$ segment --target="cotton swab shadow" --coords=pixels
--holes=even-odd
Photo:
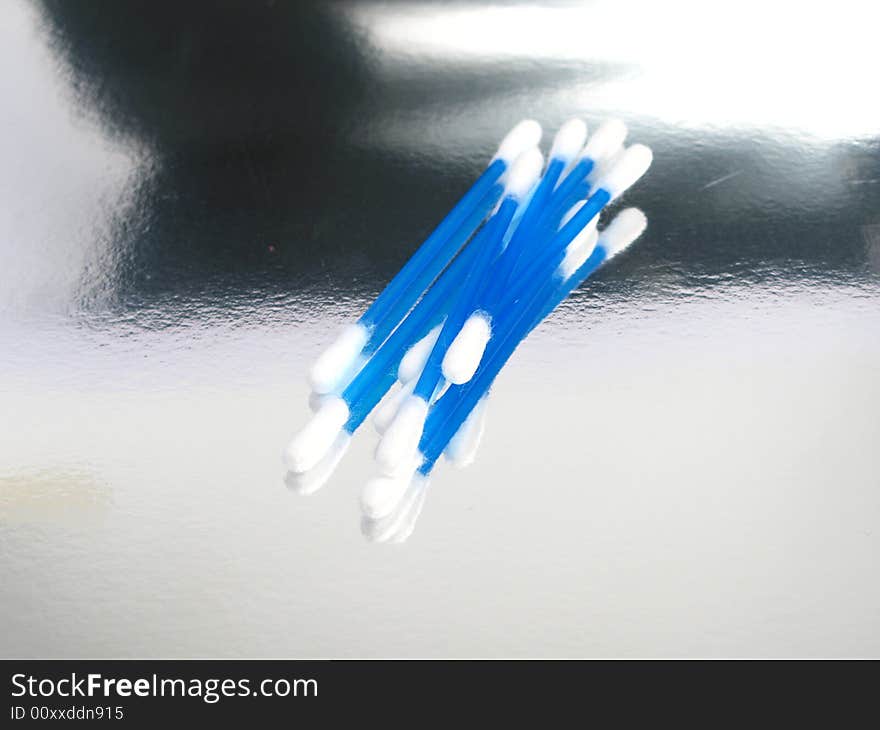
[[[426,497],[429,485],[429,479],[417,474],[410,480],[408,488],[393,511],[389,514],[379,518],[374,518],[364,515],[361,521],[361,530],[363,535],[368,541],[376,543],[403,543],[411,536],[422,510]]]
[[[327,483],[341,461],[346,452],[351,441],[351,435],[342,430],[338,435],[328,451],[320,461],[313,467],[306,471],[298,473],[289,471],[285,475],[284,482],[291,491],[301,496],[311,496]]]
[[[474,462],[485,431],[486,423],[486,410],[488,398],[488,393],[474,408],[451,440],[444,451],[445,458],[451,465],[458,469],[462,469],[470,465]]]

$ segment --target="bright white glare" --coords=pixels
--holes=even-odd
[[[876,48],[880,3],[845,0],[832,4],[745,1],[723,7],[693,0],[675,0],[649,4],[617,0],[558,7],[370,4],[347,8],[348,17],[375,44],[387,74],[405,73],[413,63],[458,64],[495,66],[505,62],[530,61],[598,63],[620,67],[622,74],[573,88],[570,106],[650,117],[681,125],[792,130],[826,140],[872,136],[880,132],[880,96],[876,92]]]
[[[42,27],[39,11],[30,4],[20,1],[4,2],[0,8],[0,65],[16,70],[0,76],[0,175],[0,311],[19,308],[60,310],[77,305],[84,294],[102,293],[110,286],[115,264],[112,231],[115,221],[125,215],[130,206],[130,187],[146,154],[128,141],[107,134],[96,120],[85,116],[70,89],[69,78],[49,47],[50,34]]]

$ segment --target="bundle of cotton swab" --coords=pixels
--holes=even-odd
[[[347,327],[317,361],[310,374],[315,414],[284,451],[290,482],[305,494],[323,485],[344,454],[353,433],[375,408],[374,423],[381,435],[375,457],[382,476],[369,482],[363,493],[364,533],[380,541],[406,539],[422,506],[428,476],[441,453],[460,467],[472,461],[484,428],[488,391],[495,377],[520,342],[562,300],[601,265],[636,239],[647,223],[636,209],[625,210],[600,232],[596,226],[601,211],[641,177],[651,164],[651,150],[638,144],[622,149],[627,130],[620,121],[605,122],[588,140],[584,122],[573,119],[562,126],[555,137],[546,169],[537,146],[541,133],[539,124],[527,119],[509,133],[478,180],[356,323]],[[397,391],[385,397],[397,381]]]

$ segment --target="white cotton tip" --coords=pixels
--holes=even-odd
[[[424,337],[411,346],[404,355],[398,368],[398,379],[403,383],[408,383],[418,378],[422,371],[442,329],[442,323],[436,326]]]
[[[462,384],[468,382],[473,376],[482,358],[492,333],[491,326],[491,320],[484,312],[476,312],[467,319],[448,349],[443,359],[441,368],[443,376],[446,380],[454,384]]]
[[[366,327],[360,324],[354,324],[346,327],[337,338],[319,357],[312,367],[308,378],[314,391],[319,394],[332,393],[337,389],[352,369],[368,340],[369,333]]]
[[[566,280],[580,268],[593,252],[598,240],[598,233],[596,229],[596,219],[594,218],[566,248],[565,256],[558,269],[558,273],[561,279]]]
[[[292,440],[284,451],[284,461],[288,469],[295,473],[302,473],[312,468],[327,454],[349,417],[349,407],[340,397],[328,397],[319,410],[306,425]]]
[[[505,185],[504,196],[516,198],[520,203],[528,196],[540,177],[543,168],[544,160],[540,150],[536,147],[531,147],[518,156],[505,175],[504,180]]]
[[[628,208],[619,212],[611,222],[599,235],[599,243],[606,251],[606,257],[610,258],[623,250],[636,240],[647,227],[647,219],[644,213],[636,208]]]
[[[580,119],[574,118],[564,123],[558,131],[554,139],[550,154],[550,160],[557,159],[564,161],[567,166],[578,154],[585,143],[587,136],[587,125]]]
[[[351,441],[351,435],[343,430],[338,435],[327,454],[313,467],[307,471],[299,473],[288,472],[284,481],[291,490],[302,496],[308,496],[316,492],[325,485],[332,475],[346,452]]]
[[[501,159],[510,164],[524,151],[539,144],[542,134],[542,128],[536,120],[527,119],[520,122],[509,131],[502,141],[493,159]]]
[[[484,396],[473,409],[449,443],[444,451],[445,458],[457,468],[463,468],[474,462],[485,429],[486,419],[486,408],[488,396]]]
[[[624,150],[621,146],[618,151],[609,157],[597,162],[585,180],[590,184],[589,196],[594,194],[598,187],[598,182],[602,180],[606,174],[615,166],[623,154]]]
[[[613,119],[602,123],[589,139],[581,152],[580,157],[593,160],[596,164],[614,155],[620,150],[627,136],[627,127],[621,120]]]
[[[363,488],[360,501],[362,513],[367,517],[374,520],[381,519],[391,514],[401,502],[409,487],[419,463],[414,460],[409,462],[406,469],[402,469],[399,474],[392,476],[385,475],[373,478]]]
[[[636,182],[650,167],[653,157],[652,151],[647,146],[640,144],[635,144],[625,149],[617,161],[598,183],[597,187],[607,190],[611,195],[613,199],[618,197]]]
[[[373,520],[379,520],[391,514],[402,500],[409,485],[409,479],[405,474],[395,477],[381,476],[371,479],[364,487],[361,494],[361,509],[364,515]]]
[[[429,408],[428,403],[420,397],[410,396],[401,405],[393,422],[389,425],[376,448],[375,458],[382,475],[393,476],[408,468],[418,451],[418,445],[422,435]]]
[[[374,518],[364,515],[361,524],[361,529],[365,538],[371,542],[378,543],[399,543],[405,541],[413,531],[423,506],[429,483],[428,478],[416,473],[411,479],[403,496],[395,506],[390,513],[378,518]]]
[[[379,434],[384,434],[387,429],[395,418],[401,405],[412,393],[418,379],[414,378],[407,383],[403,383],[396,391],[386,398],[377,408],[373,416],[373,423],[376,430]]]

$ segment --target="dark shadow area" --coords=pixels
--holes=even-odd
[[[423,157],[391,147],[352,142],[355,125],[375,126],[387,117],[416,115],[442,124],[444,109],[485,104],[487,119],[517,119],[524,95],[574,84],[607,83],[629,71],[620,65],[556,62],[444,66],[425,61],[387,77],[373,65],[375,50],[340,14],[336,4],[191,0],[187,2],[41,0],[56,51],[71,68],[79,103],[97,112],[111,134],[144,141],[156,155],[156,163],[138,193],[136,211],[118,227],[115,245],[126,252],[117,285],[121,301],[133,304],[158,294],[213,287],[284,292],[305,285],[366,294],[379,289],[477,174],[485,158]],[[722,130],[698,139],[686,138],[674,126],[632,119],[633,136],[656,147],[655,169],[628,199],[648,212],[651,229],[637,251],[605,274],[612,281],[627,277],[649,286],[667,276],[682,285],[709,286],[729,275],[854,273],[867,270],[863,228],[880,207],[877,184],[860,184],[879,175],[877,146],[843,143],[819,153],[773,137],[755,139]],[[587,110],[556,107],[529,111],[547,124]],[[490,156],[494,142],[487,139],[485,153]]]
[[[361,234],[371,224],[389,216],[379,213],[383,198],[370,192],[398,185],[403,199],[425,197],[419,171],[401,179],[401,169],[344,146],[354,111],[370,91],[368,62],[358,39],[323,3],[185,2],[59,2],[47,0],[43,3],[56,47],[72,68],[79,104],[95,108],[111,134],[144,141],[156,155],[154,170],[139,192],[136,213],[120,227],[118,245],[129,249],[119,283],[123,296],[192,287],[193,280],[234,278],[241,287],[283,279],[314,271],[341,257],[357,261],[363,249]]]

